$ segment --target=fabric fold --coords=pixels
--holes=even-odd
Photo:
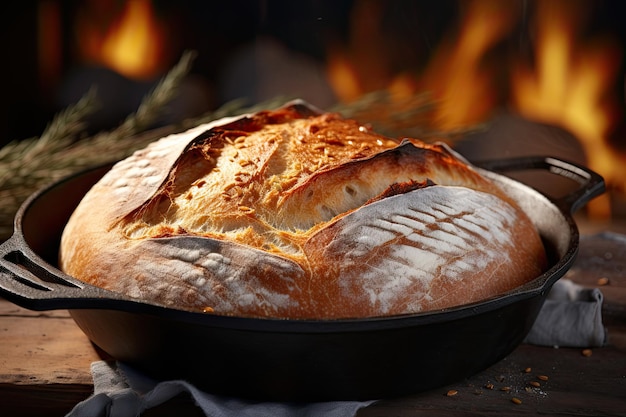
[[[606,342],[606,330],[602,322],[602,312],[603,294],[598,288],[586,288],[567,279],[561,279],[555,283],[547,297],[530,332],[525,339],[525,343],[544,346],[575,347],[582,348],[603,346]]]
[[[341,401],[310,403],[294,403],[258,402],[214,395],[201,391],[185,380],[158,381],[150,378],[126,364],[113,361],[99,361],[92,364],[91,369],[94,379],[94,394],[74,407],[65,417],[127,417],[138,416],[146,410],[160,405],[187,391],[195,403],[207,417],[315,417],[319,416],[332,417],[353,417],[359,409],[369,405],[375,401]]]

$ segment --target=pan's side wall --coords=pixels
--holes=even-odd
[[[564,212],[545,196],[533,189],[521,183],[510,178],[490,171],[480,170],[481,173],[495,182],[515,201],[531,220],[539,232],[547,247],[552,263],[556,263],[568,254],[572,247],[578,245],[578,232],[569,214]]]
[[[209,392],[266,401],[297,401],[364,400],[398,396],[434,388],[460,380],[486,368],[508,355],[526,336],[543,302],[543,296],[523,299],[480,314],[474,314],[470,308],[463,317],[432,323],[413,318],[391,320],[377,330],[360,331],[359,321],[342,331],[316,332],[297,331],[298,323],[284,322],[284,331],[260,331],[219,327],[182,322],[161,317],[108,310],[72,310],[71,314],[77,323],[94,343],[117,359],[128,363],[156,378],[169,379],[184,378]]]
[[[83,197],[92,186],[111,168],[110,164],[67,178],[55,184],[35,195],[16,216],[16,230],[22,234],[28,246],[47,263],[56,266],[58,261],[58,251],[63,230],[69,218]]]

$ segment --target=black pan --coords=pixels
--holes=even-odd
[[[115,358],[130,364],[157,378],[183,378],[210,392],[267,401],[310,401],[382,398],[403,395],[446,385],[477,373],[505,357],[521,343],[531,327],[551,287],[571,267],[578,249],[579,235],[572,213],[604,190],[603,178],[591,171],[578,165],[550,157],[529,157],[481,163],[483,173],[501,185],[522,207],[539,229],[550,257],[550,269],[524,287],[485,301],[440,311],[390,317],[330,321],[262,319],[218,316],[176,310],[143,302],[86,284],[62,273],[56,266],[60,236],[68,218],[84,194],[111,166],[104,166],[63,180],[31,196],[16,214],[14,235],[0,246],[0,294],[18,305],[35,310],[68,309],[78,325],[95,344]],[[498,172],[537,170],[572,179],[577,185],[576,190],[561,198],[550,198],[529,187]]]

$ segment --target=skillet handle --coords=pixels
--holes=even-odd
[[[0,294],[8,300],[18,305],[28,309],[41,311],[46,310],[84,308],[106,308],[111,303],[111,299],[119,298],[119,296],[105,290],[87,285],[71,277],[52,267],[32,252],[24,249],[26,245],[18,234],[14,235],[0,245]]]
[[[572,214],[583,206],[592,199],[604,193],[605,189],[605,183],[603,177],[591,170],[579,164],[548,156],[531,156],[527,157],[519,157],[486,161],[474,163],[479,167],[487,170],[502,173],[512,171],[544,170],[556,175],[567,178],[579,184],[578,188],[565,196],[558,198],[549,198],[558,206],[562,209]]]

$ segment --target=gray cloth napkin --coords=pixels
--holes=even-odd
[[[198,406],[208,417],[261,417],[265,416],[280,417],[306,417],[310,416],[341,417],[352,417],[360,409],[373,403],[374,401],[357,402],[353,401],[345,401],[303,404],[252,402],[234,398],[216,396],[199,390],[188,382],[180,380],[168,381],[156,381],[140,373],[123,363],[99,361],[93,363],[91,369],[94,380],[94,394],[76,406],[66,417],[128,417],[139,416],[143,411],[157,406],[184,392],[188,392]],[[534,325],[526,339],[526,343],[547,346],[580,347],[595,347],[605,344],[606,332],[602,323],[601,310],[603,298],[602,293],[597,289],[587,289],[566,279],[560,279],[553,287],[547,297]]]
[[[360,408],[365,407],[375,401],[342,401],[305,404],[245,401],[240,399],[216,396],[199,390],[191,384],[182,380],[156,381],[119,362],[98,361],[92,364],[91,369],[94,380],[94,394],[87,399],[78,403],[65,417],[130,417],[139,416],[143,411],[157,406],[184,392],[188,392],[198,406],[208,417],[262,417],[266,416],[277,417],[315,417],[319,416],[338,417],[354,416]]]
[[[560,279],[553,286],[531,330],[525,339],[526,343],[545,346],[580,347],[599,347],[604,345],[606,341],[606,331],[602,321],[602,311],[603,295],[598,288],[586,288],[567,279]]]

